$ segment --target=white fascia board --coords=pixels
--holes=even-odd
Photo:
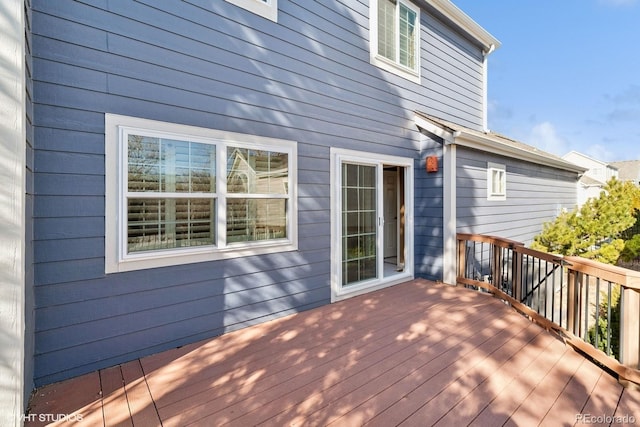
[[[561,159],[554,159],[549,157],[538,155],[534,152],[517,148],[503,143],[496,139],[492,138],[486,138],[463,131],[456,132],[454,144],[495,154],[527,161],[537,164],[561,169],[577,173],[583,173],[587,170],[582,167]]]
[[[488,32],[449,0],[427,0],[430,5],[458,26],[470,36],[479,42],[484,47],[485,55],[500,47],[501,42]]]
[[[575,157],[579,157],[580,159],[595,163],[600,166],[605,167],[609,167],[617,169],[613,166],[611,166],[607,163],[597,159],[595,159],[585,154],[573,150],[561,157],[564,159],[573,163],[574,161],[575,160],[570,160]]]
[[[414,122],[418,127],[423,129],[432,134],[441,138],[445,141],[445,144],[453,144],[455,140],[455,132],[452,130],[448,130],[424,118],[419,114],[415,114],[414,118]]]

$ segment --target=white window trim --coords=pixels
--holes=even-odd
[[[278,12],[278,0],[268,0],[264,1],[260,0],[224,0],[230,3],[247,10],[253,13],[261,16],[274,22],[277,22]]]
[[[293,141],[235,133],[112,114],[105,114],[105,272],[111,273],[192,263],[278,252],[297,250],[298,246],[297,203],[297,143]],[[220,173],[227,170],[225,151],[228,146],[286,152],[289,156],[289,200],[287,222],[287,238],[283,239],[225,244],[226,216],[224,209],[226,203],[217,203],[217,246],[205,246],[188,248],[172,249],[126,254],[126,229],[123,182],[125,182],[124,169],[124,144],[121,139],[123,131],[139,130],[146,134],[155,133],[160,135],[213,143],[222,148],[218,150],[216,170]],[[227,173],[222,173],[225,181]]]
[[[417,13],[417,20],[416,24],[417,28],[416,51],[416,69],[414,70],[404,66],[383,56],[378,53],[378,0],[370,0],[369,5],[370,17],[369,21],[370,45],[370,63],[384,70],[392,73],[418,84],[421,84],[421,51],[420,47],[421,37],[420,17],[421,9],[409,1],[397,0],[401,3]]]
[[[487,167],[487,200],[499,201],[506,200],[506,165],[488,162]],[[501,172],[502,182],[501,186],[503,190],[502,192],[493,192],[493,177],[495,171]]]

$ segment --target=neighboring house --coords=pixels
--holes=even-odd
[[[599,197],[600,193],[604,188],[607,182],[612,178],[618,178],[618,169],[612,164],[597,160],[576,151],[572,151],[561,157],[567,161],[583,167],[587,170],[581,177],[578,186],[578,206],[582,206],[588,199]]]
[[[628,161],[619,161],[610,163],[611,166],[617,168],[618,172],[618,177],[621,181],[625,181],[632,182],[635,186],[640,186],[640,160],[630,160]]]
[[[449,1],[327,0],[309,2],[244,0],[127,1],[105,2],[8,0],[14,26],[3,29],[8,35],[6,75],[11,75],[13,92],[3,93],[10,116],[2,119],[6,199],[15,201],[5,213],[1,234],[12,251],[3,257],[8,278],[2,312],[21,320],[3,332],[15,352],[2,361],[12,373],[2,390],[30,392],[31,388],[398,283],[417,277],[454,282],[456,231],[494,234],[527,241],[563,208],[575,205],[575,181],[583,169],[487,130],[487,57],[500,43]]]

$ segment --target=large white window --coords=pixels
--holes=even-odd
[[[420,9],[409,1],[399,0],[370,0],[370,24],[371,62],[384,69],[416,82],[420,84]]]
[[[106,121],[106,272],[115,272],[249,255],[280,250],[292,250],[297,247],[296,212],[296,142],[246,135],[107,114]]]
[[[487,196],[488,200],[506,200],[506,170],[505,165],[493,163],[489,162],[487,170]]]
[[[251,12],[264,17],[273,21],[277,22],[278,9],[277,0],[226,0],[226,1]]]

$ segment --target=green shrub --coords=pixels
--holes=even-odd
[[[626,241],[623,249],[621,252],[620,257],[623,261],[627,262],[631,262],[637,259],[640,255],[640,234],[636,234],[630,239]]]
[[[619,361],[620,315],[620,305],[621,287],[618,285],[613,285],[611,293],[611,326],[607,318],[609,309],[609,303],[606,291],[601,293],[601,301],[598,310],[597,324],[590,328],[588,332],[588,342]],[[610,337],[610,348],[607,352],[607,337]],[[597,343],[596,340],[596,329],[597,331]]]

